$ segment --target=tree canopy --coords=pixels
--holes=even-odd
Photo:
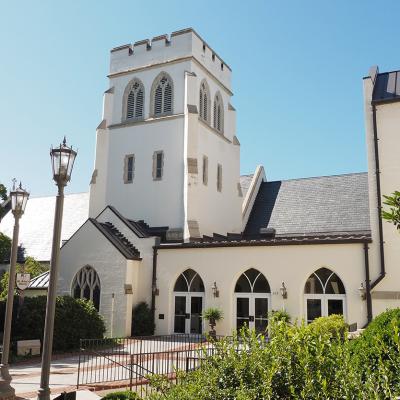
[[[382,211],[382,218],[395,225],[396,229],[400,231],[400,191],[395,191],[389,196],[384,195],[384,200],[385,198],[384,204],[389,207],[388,208],[388,209]]]

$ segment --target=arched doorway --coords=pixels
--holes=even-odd
[[[186,269],[178,278],[174,287],[174,333],[185,333],[202,334],[202,320],[201,316],[204,306],[204,285],[202,280],[198,274],[192,269]]]
[[[239,278],[236,284],[235,289],[236,315],[236,329],[239,329],[246,324],[251,329],[255,329],[256,332],[263,332],[266,330],[268,323],[268,312],[270,311],[271,303],[271,296],[269,283],[263,274],[254,268],[251,268],[244,272]]]
[[[344,286],[340,278],[332,271],[326,268],[320,268],[309,277],[305,285],[304,294],[307,324],[319,317],[335,314],[345,315],[346,297]]]
[[[81,298],[92,301],[96,309],[99,310],[100,300],[100,293],[101,289],[99,276],[95,270],[90,266],[86,266],[81,268],[75,276],[72,283],[72,287],[71,291],[74,298]]]

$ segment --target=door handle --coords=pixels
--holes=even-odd
[[[254,316],[249,316],[249,322],[254,322]]]

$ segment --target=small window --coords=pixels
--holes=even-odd
[[[207,156],[203,156],[202,176],[204,186],[205,185],[207,185],[208,181],[208,158]]]
[[[153,179],[156,180],[161,180],[163,176],[164,157],[164,153],[161,151],[156,151],[153,156]]]
[[[135,157],[132,153],[131,155],[127,155],[125,156],[124,165],[124,182],[127,183],[131,183],[133,182],[134,174],[134,169]]]
[[[217,189],[220,193],[222,190],[222,165],[220,164],[218,164],[217,171]]]
[[[135,78],[130,82],[125,90],[124,99],[125,114],[125,118],[129,120],[130,119],[142,119],[144,116],[144,89],[143,84],[139,80]]]
[[[213,127],[218,131],[222,133],[223,131],[223,117],[224,119],[223,112],[223,105],[222,98],[220,93],[215,94],[214,103],[214,116]]]
[[[209,90],[207,82],[204,79],[201,83],[200,87],[199,100],[199,114],[200,118],[206,122],[210,123],[210,99]]]
[[[152,93],[153,109],[153,116],[159,116],[168,115],[173,113],[173,84],[171,78],[165,73],[160,73],[153,83]]]

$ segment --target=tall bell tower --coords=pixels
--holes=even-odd
[[[240,145],[236,136],[235,111],[231,103],[231,69],[192,28],[168,34],[114,48],[111,52],[109,79],[109,89],[104,93],[102,121],[97,129],[95,164],[90,191],[90,216],[95,217],[108,205],[112,205],[126,218],[144,221],[151,226],[169,226],[169,238],[189,240],[214,233],[241,232],[241,192],[239,183],[240,167]]]

